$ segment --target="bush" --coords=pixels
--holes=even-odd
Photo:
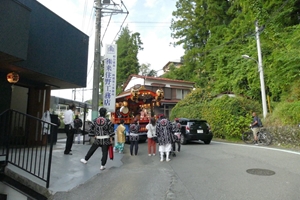
[[[173,108],[171,113],[170,118],[181,117],[200,119],[206,119],[211,126],[215,137],[225,139],[240,139],[243,132],[247,130],[252,120],[251,114],[255,111],[255,112],[259,113],[258,108],[262,107],[257,102],[253,101],[240,97],[230,97],[226,95],[219,98],[211,98],[209,94],[206,94],[202,92],[198,92],[194,93],[194,91],[185,98],[185,99],[181,101]],[[200,99],[197,101],[194,99]]]
[[[268,116],[268,123],[271,125],[276,126],[291,125],[295,125],[299,124],[300,120],[300,102],[298,101],[294,101],[296,102],[284,102],[278,103],[272,114]]]

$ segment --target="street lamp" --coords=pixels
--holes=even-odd
[[[266,118],[267,112],[266,95],[265,89],[264,76],[263,69],[262,65],[261,60],[260,58],[259,61],[258,61],[251,57],[247,55],[242,55],[242,57],[246,59],[250,59],[254,61],[258,64],[258,72],[260,72],[260,79],[261,91],[262,103],[263,113],[263,117]]]

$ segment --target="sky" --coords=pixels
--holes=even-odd
[[[171,32],[170,28],[172,16],[172,12],[176,10],[176,0],[122,0],[129,13],[128,15],[119,13],[112,15],[110,22],[109,21],[110,17],[106,13],[101,19],[101,35],[103,47],[107,44],[113,44],[118,38],[118,34],[121,28],[127,26],[132,33],[138,32],[143,43],[143,50],[138,53],[139,64],[150,64],[150,69],[156,70],[159,76],[162,72],[162,68],[170,61],[179,61],[184,52],[183,48],[180,46],[174,47],[169,44],[174,42],[171,36]],[[36,0],[39,2],[75,27],[89,36],[89,51],[87,71],[87,84],[86,88],[76,89],[76,96],[73,89],[63,90],[53,90],[50,95],[70,99],[74,99],[74,96],[76,101],[85,101],[92,98],[93,68],[95,33],[95,17],[94,0]],[[121,4],[121,0],[112,0],[117,4]],[[104,47],[101,50],[101,55],[104,56]],[[122,9],[125,13],[126,9],[123,5]],[[109,8],[113,8],[111,5]],[[116,9],[120,9],[118,6]]]

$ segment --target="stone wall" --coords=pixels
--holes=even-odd
[[[300,148],[300,127],[296,126],[279,126],[277,127],[266,127],[272,135],[273,137],[272,145],[276,146],[289,147],[296,148]]]

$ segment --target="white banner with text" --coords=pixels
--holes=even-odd
[[[104,62],[104,74],[103,81],[104,85],[103,90],[103,105],[107,110],[109,112],[115,112],[116,91],[116,87],[117,69],[117,45],[115,44],[113,45],[106,45],[105,57]]]

